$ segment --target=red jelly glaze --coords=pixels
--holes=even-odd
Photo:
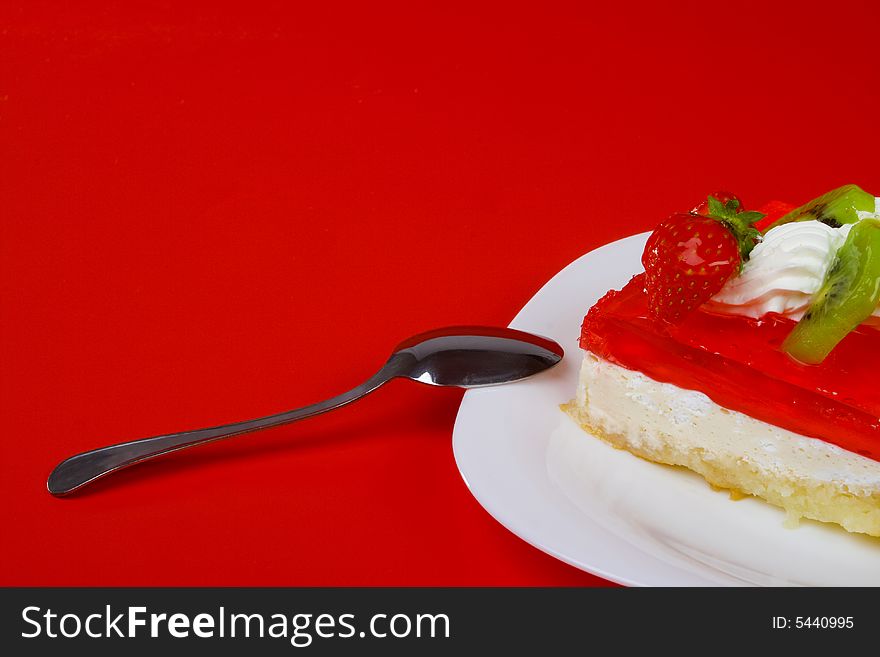
[[[769,226],[785,215],[794,210],[797,206],[792,205],[781,201],[773,201],[759,208],[766,215],[752,225],[763,233]]]
[[[621,291],[611,291],[592,308],[584,320],[580,341],[581,347],[623,367],[641,372],[655,380],[702,392],[721,406],[795,432],[829,442],[880,462],[880,331],[865,326],[849,334],[819,366],[796,363],[779,348],[795,323],[778,315],[769,315],[759,320],[744,317],[715,315],[701,310],[692,313],[677,326],[662,325],[649,318],[643,273],[634,277]]]

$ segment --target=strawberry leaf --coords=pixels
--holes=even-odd
[[[737,241],[740,250],[741,264],[748,260],[750,254],[754,247],[760,239],[760,232],[751,225],[765,217],[764,213],[753,211],[738,212],[741,203],[736,199],[731,199],[725,205],[711,195],[707,197],[709,216],[721,222],[733,235]]]
[[[735,208],[729,208],[728,205],[722,204],[720,201],[711,195],[707,197],[708,205],[708,211],[709,215],[719,219],[733,218],[736,214]]]
[[[760,212],[754,211],[740,212],[737,217],[739,220],[747,222],[750,225],[755,223],[766,216],[765,214]]]

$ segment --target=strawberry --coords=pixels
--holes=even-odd
[[[672,215],[657,226],[649,237],[642,258],[646,274],[645,286],[648,297],[648,307],[653,317],[668,323],[679,323],[684,317],[707,301],[719,291],[730,277],[738,273],[758,239],[760,234],[751,224],[763,217],[763,213],[739,211],[740,201],[734,197],[723,203],[713,196],[708,196],[705,216],[694,213],[678,213]]]

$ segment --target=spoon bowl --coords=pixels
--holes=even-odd
[[[431,385],[470,388],[497,385],[521,380],[551,367],[560,361],[564,354],[562,348],[552,340],[514,329],[486,327],[453,327],[419,334],[399,344],[389,361],[400,360],[405,370],[398,375]]]
[[[178,450],[262,429],[286,424],[335,409],[359,399],[394,378],[407,378],[430,385],[474,388],[514,382],[534,375],[551,367],[560,361],[564,354],[562,347],[550,339],[509,328],[460,326],[439,329],[411,337],[399,344],[383,367],[371,378],[359,386],[328,400],[297,409],[261,418],[215,427],[159,436],[121,443],[78,454],[59,463],[51,473],[47,481],[48,492],[58,496],[65,495],[115,471]]]

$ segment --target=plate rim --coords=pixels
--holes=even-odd
[[[600,567],[589,566],[565,555],[542,542],[529,536],[514,528],[504,520],[505,514],[496,509],[493,503],[483,497],[469,480],[462,466],[460,451],[457,446],[456,435],[462,410],[472,391],[467,391],[459,404],[454,425],[452,441],[453,454],[457,469],[469,492],[492,518],[515,536],[535,548],[570,566],[597,576],[614,583],[630,587],[640,587],[651,586],[645,582],[614,573]],[[552,276],[526,301],[508,325],[509,328],[517,328],[527,331],[519,323],[531,304],[535,303],[545,290],[553,285],[556,280],[564,276],[569,270],[574,268],[582,261],[603,250],[610,250],[624,242],[648,239],[649,231],[639,233],[628,235],[601,245],[579,256],[560,269]]]

